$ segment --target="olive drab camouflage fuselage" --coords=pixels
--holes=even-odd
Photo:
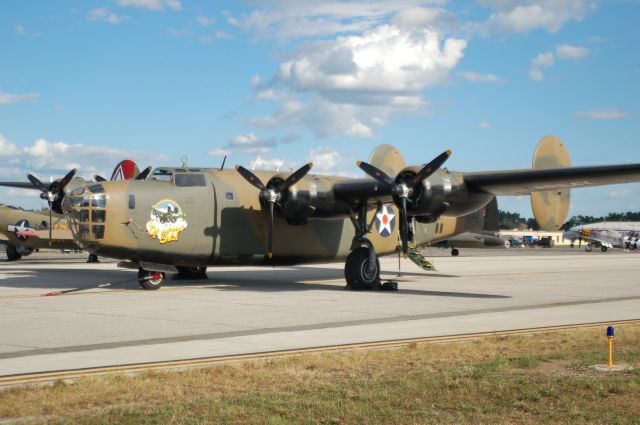
[[[256,264],[263,263],[292,264],[343,260],[350,253],[355,231],[348,214],[341,212],[338,216],[314,218],[297,223],[276,214],[274,224],[275,230],[273,260],[266,261],[268,222],[268,213],[257,197],[257,191],[246,183],[235,170],[203,169],[176,169],[164,168],[156,171],[155,176],[162,175],[163,180],[129,181],[105,182],[75,189],[68,194],[63,207],[72,225],[72,229],[82,248],[102,256],[182,266],[226,264]],[[367,237],[372,243],[377,254],[382,255],[395,252],[398,245],[399,214],[390,199],[388,203],[368,207],[367,222],[372,224]],[[484,221],[484,210],[479,210],[461,218],[443,217],[433,223],[414,223],[415,242],[420,245],[438,241],[459,233],[482,228]],[[293,187],[293,192],[329,193],[333,184],[346,179],[334,177],[309,175]],[[258,177],[267,181],[276,174],[272,172],[255,172]]]
[[[446,151],[424,166],[407,166],[400,152],[390,145],[381,145],[374,150],[366,163],[356,164],[371,177],[357,179],[307,174],[313,164],[308,164],[293,173],[251,172],[241,167],[236,169],[158,168],[145,180],[118,181],[84,185],[71,181],[65,191],[62,208],[78,243],[82,248],[100,255],[128,260],[141,267],[147,262],[162,272],[161,266],[197,266],[221,264],[293,264],[342,260],[358,246],[374,249],[376,256],[396,252],[401,238],[406,243],[409,237],[418,246],[437,242],[464,232],[484,229],[485,207],[498,195],[531,195],[535,218],[545,228],[556,229],[567,215],[570,188],[640,181],[640,164],[581,167],[569,167],[569,156],[563,143],[553,135],[540,140],[534,155],[533,169],[460,173],[440,167],[452,152]],[[273,237],[272,258],[267,248],[270,233]],[[402,225],[404,216],[409,219],[407,226]],[[270,207],[274,209],[272,228]]]

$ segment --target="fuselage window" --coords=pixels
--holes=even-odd
[[[234,198],[234,193],[232,192],[226,192],[225,195],[225,199],[229,200],[233,200]]]
[[[206,186],[206,180],[204,174],[179,173],[175,174],[175,183],[176,187],[201,187]]]
[[[163,169],[156,169],[152,174],[151,179],[159,181],[170,182],[171,180],[172,175],[171,171]]]

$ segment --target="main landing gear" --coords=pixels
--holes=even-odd
[[[380,277],[380,263],[372,243],[365,237],[374,223],[366,223],[366,203],[357,214],[352,213],[350,217],[356,231],[352,244],[352,250],[345,262],[345,277],[347,284],[345,290],[370,290],[377,289],[397,291],[397,282],[393,281],[382,283]]]

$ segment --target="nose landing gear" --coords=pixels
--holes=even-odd
[[[156,290],[160,288],[163,284],[165,276],[164,272],[157,272],[149,271],[139,268],[138,275],[138,279],[139,283],[143,289],[148,290]]]

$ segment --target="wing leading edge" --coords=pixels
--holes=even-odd
[[[640,182],[640,164],[624,164],[618,165],[558,168],[552,169],[534,169],[471,173],[463,173],[464,181],[469,189],[499,195],[525,195],[535,192],[596,186],[601,185]]]

